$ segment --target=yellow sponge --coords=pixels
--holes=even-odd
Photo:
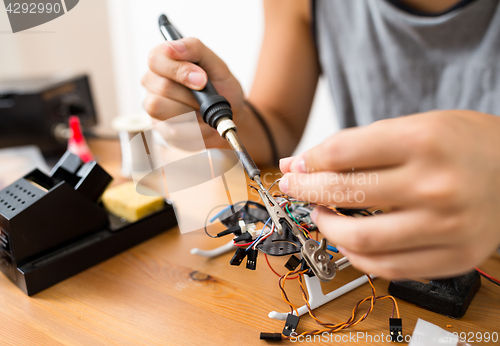
[[[162,197],[142,195],[136,192],[135,187],[133,182],[127,182],[120,185],[107,189],[102,196],[102,201],[104,206],[110,213],[123,218],[130,222],[134,222],[154,212],[162,209],[164,205],[164,202]]]

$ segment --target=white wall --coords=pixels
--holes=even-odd
[[[252,84],[263,34],[263,15],[262,2],[258,0],[181,0],[108,0],[115,66],[116,81],[119,103],[119,110],[124,113],[140,111],[145,92],[140,83],[140,79],[147,69],[147,57],[150,50],[155,46],[162,43],[163,39],[158,28],[158,16],[164,13],[184,36],[194,36],[200,39],[226,62],[232,72],[241,83],[245,92],[249,91]],[[312,114],[303,139],[296,152],[300,152],[320,142],[338,129],[325,83],[320,83]]]

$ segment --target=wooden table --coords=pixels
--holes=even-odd
[[[268,319],[269,311],[288,311],[287,307],[281,298],[276,276],[268,269],[263,256],[259,256],[257,271],[246,270],[244,266],[234,267],[229,265],[230,254],[209,260],[189,254],[192,247],[210,249],[225,243],[229,239],[210,239],[202,232],[194,232],[182,235],[174,228],[111,259],[62,282],[30,298],[25,295],[4,276],[0,274],[0,345],[132,345],[265,345],[264,341],[259,340],[259,332],[281,332],[284,322]],[[482,279],[482,285],[464,317],[457,321],[422,309],[399,300],[405,334],[411,334],[419,317],[452,332],[500,332],[499,314],[500,306],[500,288]],[[367,284],[316,310],[320,319],[339,323],[347,319],[355,303],[371,293]],[[391,305],[389,301],[379,301],[367,319],[347,332],[366,332],[372,335],[387,334]],[[118,178],[120,159],[118,143],[114,141],[94,140],[91,146],[99,161],[110,174]],[[348,282],[362,274],[349,267],[325,286],[325,292]],[[500,256],[494,255],[480,267],[493,275],[500,277]],[[288,283],[287,289],[291,300],[299,306],[303,303],[295,280]],[[299,330],[310,330],[318,327],[308,315],[300,320]],[[276,271],[284,273],[284,258],[269,258]],[[387,280],[377,279],[375,283],[378,294],[387,294]]]

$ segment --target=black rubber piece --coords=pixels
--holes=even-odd
[[[261,332],[260,334],[260,338],[261,340],[272,341],[281,341],[282,339],[282,334],[280,333],[271,333]]]
[[[389,286],[389,294],[393,296],[407,301],[434,312],[457,319],[463,316],[466,312],[473,298],[481,285],[480,275],[476,270],[458,277],[447,279],[432,280],[427,284],[411,280],[405,281],[392,281]]]

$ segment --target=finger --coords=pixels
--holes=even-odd
[[[390,280],[407,279],[430,279],[452,277],[463,273],[473,267],[464,257],[461,252],[454,248],[443,246],[431,247],[400,252],[369,255],[355,253],[342,248],[342,253],[346,256],[354,267],[361,271],[383,277]]]
[[[148,92],[144,102],[143,106],[147,113],[153,117],[162,120],[168,119],[183,114],[193,111],[193,108],[182,103],[171,99],[166,98],[162,96]]]
[[[279,164],[280,171],[284,174],[290,172],[290,167],[291,163],[295,160],[295,157],[286,157],[288,158],[284,158],[280,159]]]
[[[232,76],[227,66],[224,61],[198,39],[192,37],[188,37],[180,40],[165,42],[165,52],[168,57],[174,60],[181,61],[188,61],[196,64],[203,68],[203,69],[210,77],[214,81],[222,81]]]
[[[297,199],[314,203],[331,204],[340,207],[347,207],[356,208],[380,205],[389,206],[402,206],[410,204],[414,197],[409,192],[406,172],[409,168],[399,167],[373,171],[354,171],[346,173],[325,172],[305,174],[287,173],[282,177],[279,185],[282,192]]]
[[[142,79],[142,84],[149,92],[168,98],[172,99],[185,104],[195,109],[199,109],[199,106],[191,92],[185,87],[174,81],[160,76],[149,70],[145,74]]]
[[[397,122],[393,122],[394,119],[387,120],[375,123],[369,126],[354,128],[343,130],[332,136],[319,145],[299,156],[290,166],[290,171],[298,173],[324,171],[345,171],[353,168],[360,169],[364,169],[384,167],[402,164],[406,161],[408,154],[404,133]]]
[[[335,245],[342,247],[349,251],[361,254],[373,254],[396,251],[410,250],[416,248],[434,246],[440,246],[453,243],[453,229],[445,229],[445,231],[436,231],[444,228],[446,220],[441,222],[424,210],[403,210],[380,215],[359,218],[338,216],[335,212],[319,206],[311,215],[313,221],[324,236]]]
[[[206,72],[199,66],[191,62],[174,60],[168,57],[168,53],[171,49],[169,43],[167,43],[157,47],[151,51],[148,60],[148,64],[151,71],[160,76],[174,81],[191,89],[200,90],[206,85],[207,79]]]

